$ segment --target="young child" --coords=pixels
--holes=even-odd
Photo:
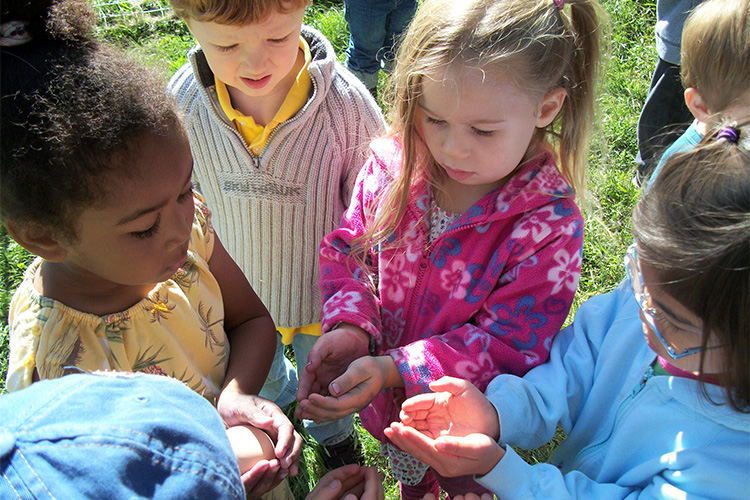
[[[522,378],[503,374],[490,383],[485,396],[464,381],[446,378],[431,385],[436,394],[418,396],[404,403],[400,423],[394,423],[386,433],[395,443],[448,474],[477,473],[479,481],[501,498],[690,498],[745,499],[750,488],[750,367],[750,308],[750,126],[739,129],[728,127],[709,135],[698,148],[672,157],[638,205],[633,216],[635,243],[624,258],[628,277],[615,291],[589,300],[578,309],[574,322],[554,339],[550,361],[530,371]],[[550,440],[559,424],[568,436],[552,454],[549,464],[528,465],[510,447],[534,448]]]
[[[134,60],[93,40],[90,34],[93,11],[84,0],[34,3],[51,8],[32,20],[22,6],[18,12],[16,38],[27,38],[24,44],[2,47],[2,153],[1,216],[10,236],[36,256],[12,299],[9,316],[10,332],[7,389],[14,392],[38,380],[58,378],[69,373],[105,370],[158,373],[179,379],[215,405],[227,425],[249,424],[265,430],[275,442],[276,460],[264,461],[243,476],[250,493],[258,493],[296,471],[301,439],[277,405],[258,397],[275,348],[275,328],[270,315],[213,231],[209,212],[200,198],[194,197],[191,183],[193,164],[188,141],[161,75],[153,75]]]
[[[697,8],[687,19],[682,36],[682,62],[681,73],[683,82],[685,103],[695,119],[685,132],[664,152],[649,180],[648,187],[658,175],[667,159],[673,154],[696,146],[708,130],[724,119],[742,121],[750,118],[750,20],[750,0],[708,0]]]
[[[358,80],[339,65],[330,43],[318,32],[301,24],[308,0],[170,0],[175,12],[183,19],[200,45],[188,53],[189,62],[173,76],[169,85],[185,115],[184,121],[193,151],[195,175],[201,191],[214,211],[217,231],[224,238],[228,250],[268,308],[281,336],[267,381],[261,395],[284,407],[295,401],[297,378],[295,367],[284,357],[284,344],[293,346],[297,366],[305,366],[309,350],[320,334],[320,297],[318,287],[318,249],[322,237],[337,226],[350,200],[355,177],[364,162],[368,140],[384,131],[384,120],[372,97]],[[359,460],[351,415],[319,426],[305,421],[306,430],[324,447],[327,466],[332,467]]]
[[[581,187],[588,131],[592,123],[593,89],[599,54],[600,29],[595,2],[581,0],[563,11],[557,3],[522,0],[458,2],[431,0],[421,6],[402,43],[394,74],[393,135],[372,144],[372,153],[359,176],[353,199],[340,228],[324,238],[320,254],[324,334],[316,343],[300,382],[298,415],[322,421],[367,407],[360,415],[365,428],[382,442],[407,500],[438,490],[436,479],[421,465],[389,444],[382,432],[397,416],[404,398],[427,391],[429,383],[447,374],[463,378],[483,389],[497,373],[522,373],[547,359],[551,337],[560,329],[572,303],[580,271],[583,220],[573,200],[576,187]],[[472,481],[438,480],[450,495],[482,489]]]
[[[363,82],[372,95],[376,97],[380,69],[390,74],[395,64],[395,55],[398,43],[413,17],[417,7],[417,0],[345,0],[345,18],[348,24],[350,33],[345,60],[346,67]]]

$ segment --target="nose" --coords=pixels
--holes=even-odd
[[[264,67],[265,54],[262,49],[255,47],[247,47],[243,54],[242,63],[245,71],[249,72],[249,76],[257,76],[257,74],[263,71]]]
[[[194,218],[194,204],[191,198],[190,202],[177,205],[170,216],[169,233],[167,240],[167,245],[170,249],[182,246],[189,237],[191,232]]]
[[[465,159],[469,156],[470,151],[460,133],[455,127],[449,127],[444,133],[442,140],[441,150],[447,157],[455,159]]]

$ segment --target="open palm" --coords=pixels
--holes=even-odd
[[[402,405],[400,417],[403,424],[410,426],[431,438],[436,439],[440,436],[449,436],[462,437],[478,433],[487,435],[496,440],[499,436],[500,429],[496,410],[481,392],[472,384],[464,380],[451,377],[444,377],[430,384],[433,393],[419,395],[408,399]]]

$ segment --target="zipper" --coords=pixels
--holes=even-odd
[[[421,260],[419,264],[419,270],[414,288],[413,287],[412,297],[409,304],[408,314],[405,316],[406,320],[404,327],[404,332],[409,331],[412,315],[416,300],[413,296],[413,293],[418,291],[420,288],[421,282],[429,266],[429,257],[438,242],[449,234],[481,225],[479,222],[473,222],[469,224],[456,227],[445,232],[433,241],[427,244],[421,252]],[[422,226],[421,231],[423,238],[426,232]]]
[[[624,399],[618,407],[611,430],[605,439],[598,444],[582,450],[575,458],[574,462],[578,462],[586,456],[604,447],[612,436],[614,430],[617,426],[621,415],[624,410],[637,395],[642,391],[649,379],[651,379],[654,375],[653,367],[650,364],[639,382],[633,389],[626,399]]]
[[[261,158],[263,151],[258,155],[253,153],[248,143],[235,127],[226,121],[226,117],[221,109],[217,110],[217,105],[209,94],[208,89],[199,84],[199,88],[205,95],[214,113],[218,116],[220,124],[225,128],[236,135],[242,143],[250,155],[253,166],[256,170],[261,170]],[[308,99],[305,105],[294,117],[281,123],[274,128],[267,139],[266,144],[270,142],[273,137],[277,134],[279,129],[300,119],[310,105],[311,99]],[[312,95],[314,96],[317,90],[317,83],[311,76],[311,81],[313,90]]]

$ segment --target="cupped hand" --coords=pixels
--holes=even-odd
[[[327,396],[316,394],[310,394],[309,398],[301,401],[297,408],[297,415],[317,422],[334,420],[359,411],[366,407],[376,396],[380,391],[388,387],[403,386],[403,381],[393,359],[389,356],[365,356],[353,361],[345,372],[329,384]]]
[[[504,455],[506,451],[487,435],[477,433],[459,437],[455,436],[444,435],[434,439],[400,422],[393,422],[384,432],[385,436],[400,449],[433,468],[441,475],[447,477],[456,477],[466,475],[485,474],[492,470]]]
[[[369,346],[370,336],[366,331],[353,325],[343,324],[340,327],[320,336],[309,353],[307,364],[300,373],[297,396],[298,402],[306,399],[312,394],[328,395],[328,385],[335,379],[343,374],[354,360],[369,354]]]
[[[499,439],[500,429],[497,412],[481,391],[468,381],[452,377],[444,377],[431,383],[429,387],[433,392],[415,396],[404,401],[399,417],[403,423],[434,439],[442,435],[463,436],[477,433],[486,434],[495,440]]]
[[[305,500],[383,500],[384,496],[383,483],[383,478],[377,471],[376,467],[364,467],[354,464],[335,469],[325,475],[308,495]]]

